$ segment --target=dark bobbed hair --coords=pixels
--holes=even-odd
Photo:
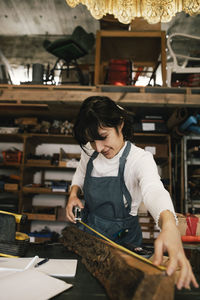
[[[77,141],[84,151],[84,147],[89,141],[100,140],[104,139],[98,132],[99,127],[114,127],[118,133],[118,126],[124,122],[122,133],[125,140],[131,140],[133,135],[133,116],[131,115],[125,110],[119,106],[112,100],[108,97],[98,96],[93,96],[85,99],[80,108],[80,110],[76,119],[73,130],[74,136]]]

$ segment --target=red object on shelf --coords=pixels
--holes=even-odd
[[[129,60],[125,60],[113,59],[109,61],[108,79],[108,83],[112,85],[126,85],[130,84],[131,80],[130,76],[131,72],[130,62]]]
[[[200,243],[200,236],[190,236],[184,235],[186,236],[181,236],[182,242],[196,242]]]
[[[194,215],[190,215],[186,217],[187,226],[186,235],[187,236],[196,236],[197,225],[199,221],[199,218]]]
[[[20,151],[14,151],[8,150],[6,151],[2,151],[3,159],[4,162],[7,163],[20,163],[21,161],[22,156],[22,152]]]

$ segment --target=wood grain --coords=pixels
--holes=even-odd
[[[79,229],[74,225],[66,227],[63,231],[63,243],[67,249],[76,253],[82,257],[82,262],[86,267],[101,283],[105,288],[110,299],[115,300],[142,300],[146,299],[151,300],[172,300],[174,295],[174,282],[173,277],[166,276],[164,273],[154,266],[131,256],[106,242]]]

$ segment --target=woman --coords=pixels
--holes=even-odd
[[[73,178],[70,193],[66,210],[66,214],[69,221],[75,223],[73,208],[77,206],[84,211],[82,220],[94,229],[116,242],[129,248],[141,246],[142,240],[142,235],[138,220],[137,214],[139,206],[142,201],[155,220],[161,231],[155,243],[154,264],[158,265],[162,263],[162,259],[164,251],[168,251],[169,259],[169,264],[167,268],[167,274],[171,275],[176,269],[178,265],[181,269],[180,275],[177,284],[178,289],[184,287],[189,289],[191,281],[196,288],[198,286],[190,265],[184,253],[179,232],[176,225],[176,217],[173,205],[169,194],[163,185],[158,174],[157,167],[151,153],[140,148],[131,143],[133,136],[132,118],[129,117],[128,113],[109,98],[96,96],[87,98],[82,105],[74,127],[74,135],[83,150],[81,156],[81,160]],[[78,197],[80,190],[83,190],[85,203],[85,207]]]

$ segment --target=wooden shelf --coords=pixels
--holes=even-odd
[[[59,195],[69,195],[69,193],[67,192],[63,192],[53,191],[49,188],[35,188],[27,187],[23,187],[23,193],[28,194],[52,194],[56,195],[54,194]]]
[[[23,135],[19,134],[0,134],[0,142],[6,142],[10,143],[8,142],[17,143],[22,143],[23,141]]]
[[[153,243],[158,235],[160,231],[156,228],[154,219],[152,217],[149,213],[147,215],[143,215],[139,214],[139,222],[142,230],[143,238],[143,242],[146,243]]]
[[[8,163],[2,162],[4,163],[0,163],[0,167],[3,168],[19,168],[23,165],[20,163]]]
[[[5,191],[0,191],[0,194],[5,194],[10,193],[14,194],[18,194],[21,192],[18,190],[3,190]]]
[[[5,116],[5,111],[9,111],[9,116],[14,116],[33,115],[33,110],[32,108],[24,110],[21,106],[23,104],[32,104],[36,105],[39,103],[44,103],[48,106],[48,111],[36,111],[35,115],[40,116],[57,117],[65,118],[71,120],[77,115],[80,105],[87,97],[94,96],[108,96],[119,104],[147,107],[152,106],[160,106],[164,108],[168,107],[177,108],[177,106],[192,107],[199,107],[199,102],[200,88],[186,88],[148,87],[120,86],[101,85],[84,87],[82,86],[74,86],[64,85],[58,86],[36,85],[12,85],[0,84],[0,116]],[[15,107],[10,106],[9,108],[5,108],[6,103],[11,103],[15,104]]]
[[[68,143],[74,144],[78,144],[77,143],[73,137],[68,135],[53,134],[49,133],[50,134],[34,133],[24,134],[25,137],[33,140],[36,144],[47,143],[57,144],[60,143],[62,144],[63,143],[65,144],[67,138]]]
[[[30,221],[33,220],[48,221],[56,221],[56,215],[52,214],[53,215],[49,214],[41,214],[27,213],[23,213],[27,215],[29,221],[30,219]]]
[[[37,168],[48,169],[55,169],[66,170],[66,169],[70,171],[71,170],[75,170],[75,168],[64,166],[49,165],[35,164],[26,164],[25,162],[24,167],[27,168],[35,168],[39,169]]]

